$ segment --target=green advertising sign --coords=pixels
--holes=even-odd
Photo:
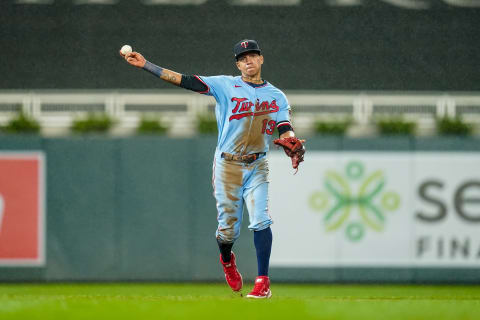
[[[379,232],[383,230],[387,221],[388,213],[396,211],[400,205],[401,200],[399,194],[395,192],[386,190],[387,186],[387,180],[383,171],[379,170],[375,170],[371,172],[366,172],[366,167],[363,162],[352,160],[347,163],[344,172],[340,173],[333,170],[327,170],[325,174],[323,182],[324,190],[317,191],[311,194],[309,198],[309,205],[315,211],[324,214],[323,220],[326,231],[330,232],[343,228],[346,236],[350,241],[355,242],[360,241],[364,236],[367,229],[369,229]]]

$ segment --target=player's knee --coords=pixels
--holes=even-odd
[[[218,238],[221,242],[230,243],[231,243],[238,239],[240,232],[235,230],[235,228],[231,227],[229,227],[227,228],[218,229],[217,232],[217,240]]]

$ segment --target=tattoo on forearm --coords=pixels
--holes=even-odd
[[[163,70],[161,77],[163,79],[167,81],[174,82],[176,82],[177,79],[176,78],[174,75],[171,75],[167,73],[164,71]]]

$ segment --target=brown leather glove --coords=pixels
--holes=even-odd
[[[292,162],[292,167],[296,170],[295,174],[298,170],[299,165],[304,159],[305,147],[303,144],[306,140],[301,140],[295,137],[289,137],[281,139],[276,139],[272,142],[277,145],[283,147],[284,150],[287,156],[291,158]]]

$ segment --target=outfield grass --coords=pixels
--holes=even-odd
[[[480,286],[410,286],[374,285],[296,285],[276,284],[272,286],[273,297],[268,300],[250,300],[233,293],[223,284],[121,284],[0,284],[0,319],[133,319],[240,319],[244,320],[259,319],[347,319],[352,320],[391,319],[431,319],[435,320],[448,319],[460,320],[465,319],[480,319]],[[246,290],[251,289],[251,285],[246,286]]]

